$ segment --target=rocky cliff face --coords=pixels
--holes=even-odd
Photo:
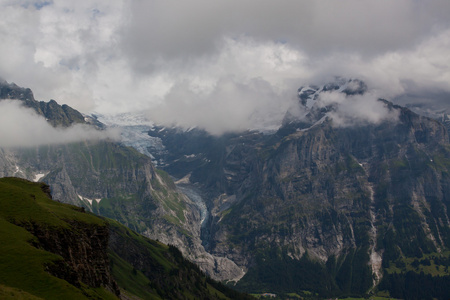
[[[115,295],[120,296],[119,287],[111,275],[107,253],[109,234],[109,230],[107,225],[100,226],[74,221],[68,221],[70,227],[66,229],[43,227],[36,223],[25,224],[25,228],[36,237],[39,242],[34,244],[37,247],[61,256],[63,260],[47,265],[47,271],[54,276],[65,280],[76,287],[81,287],[81,283],[93,288],[104,287]]]
[[[4,268],[6,262],[17,266],[3,270],[4,273],[17,272],[14,276],[10,275],[2,278],[3,283],[8,284],[44,295],[46,289],[55,289],[55,293],[61,292],[61,296],[71,294],[75,295],[80,292],[86,295],[93,292],[93,289],[106,290],[117,296],[121,295],[119,288],[110,271],[108,252],[109,228],[107,223],[92,215],[85,213],[84,209],[55,202],[49,198],[49,187],[43,183],[39,184],[16,178],[1,178],[0,184],[1,228],[1,235],[3,248],[1,264]],[[35,286],[44,283],[49,285],[35,289]],[[12,230],[16,234],[6,239]],[[31,277],[22,281],[22,277]],[[53,278],[44,272],[50,273]],[[53,277],[65,280],[57,280]],[[29,281],[34,282],[30,286]]]
[[[367,88],[363,83],[356,81],[346,88],[338,84],[299,90],[299,105],[308,106],[310,113],[299,120],[287,115],[285,125],[275,134],[267,135],[251,132],[215,138],[207,135],[199,142],[191,144],[188,138],[175,139],[167,130],[160,132],[157,128],[149,134],[161,138],[169,153],[174,148],[182,152],[178,160],[162,153],[161,158],[168,164],[163,168],[181,178],[189,173],[189,179],[203,190],[211,216],[203,232],[204,244],[212,254],[229,258],[247,271],[246,275],[237,285],[244,290],[319,290],[325,294],[347,293],[364,294],[380,282],[387,269],[398,268],[406,258],[417,257],[432,253],[443,253],[449,246],[450,226],[448,212],[449,182],[448,178],[450,151],[447,132],[442,123],[418,115],[404,108],[379,99],[380,106],[395,118],[374,123],[363,123],[356,126],[337,126],[327,113],[338,110],[336,106],[314,107],[313,101],[319,92],[334,90],[349,96],[364,94]],[[177,133],[183,137],[203,134],[191,132]]]
[[[283,250],[285,256],[298,261],[306,252],[309,257],[327,264],[332,256],[342,260],[334,266],[337,286],[341,291],[362,293],[381,280],[383,267],[402,257],[421,256],[426,253],[439,252],[449,247],[448,239],[450,226],[448,214],[448,166],[449,149],[447,133],[443,125],[433,120],[421,117],[406,109],[388,104],[389,109],[398,111],[399,121],[354,128],[334,128],[331,119],[307,129],[302,127],[289,135],[281,136],[277,143],[265,148],[266,157],[255,162],[248,173],[251,184],[244,182],[238,190],[241,197],[231,209],[218,212],[212,230],[216,240],[213,253],[230,253],[225,242],[234,244],[232,254],[252,269],[252,264],[260,264],[255,257],[255,250],[276,247]],[[353,270],[353,274],[346,269],[346,260]]]

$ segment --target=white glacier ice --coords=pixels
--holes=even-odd
[[[96,115],[97,119],[108,127],[121,129],[121,143],[127,146],[131,146],[141,153],[152,158],[154,158],[151,153],[151,149],[156,151],[160,151],[164,149],[161,139],[157,137],[152,137],[147,134],[153,127],[155,125],[142,114],[138,113],[125,113],[117,115]]]

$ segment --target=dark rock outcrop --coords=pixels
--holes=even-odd
[[[110,270],[110,263],[108,255],[109,227],[108,223],[89,213],[82,208],[56,202],[49,197],[49,186],[43,183],[33,183],[23,179],[10,177],[0,179],[0,203],[1,209],[0,218],[2,222],[1,234],[3,247],[2,267],[7,259],[16,263],[19,272],[15,271],[14,276],[34,277],[37,282],[44,283],[67,295],[71,294],[75,295],[81,293],[86,295],[106,290],[117,296],[121,295],[120,290]],[[24,281],[19,278],[8,280],[2,277],[3,283],[7,282],[15,287],[21,287],[45,295],[46,293],[34,288],[33,284],[28,283],[34,279]],[[6,228],[19,233],[17,237],[10,235],[5,236]],[[59,285],[54,277],[68,281]],[[24,264],[28,264],[32,272],[26,272]],[[26,258],[21,256],[29,254]],[[9,237],[10,242],[4,237]]]
[[[88,224],[73,220],[66,220],[70,228],[58,228],[46,227],[34,222],[26,224],[25,228],[37,238],[38,242],[35,246],[50,252],[61,256],[63,260],[52,263],[47,266],[48,271],[53,275],[64,280],[77,287],[82,283],[95,288],[104,287],[119,297],[120,292],[117,284],[110,273],[109,262],[107,254],[109,235],[109,229],[106,223],[101,225]]]

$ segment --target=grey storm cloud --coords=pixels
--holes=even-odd
[[[262,41],[266,40],[283,42],[299,48],[311,55],[323,55],[335,52],[354,52],[366,55],[375,55],[389,51],[410,48],[434,30],[441,28],[448,28],[450,21],[447,16],[450,11],[450,4],[446,1],[435,1],[424,3],[420,1],[366,1],[356,0],[334,1],[307,1],[291,0],[279,1],[262,0],[240,1],[218,1],[195,0],[182,2],[174,1],[131,1],[130,20],[124,28],[123,37],[132,55],[142,61],[146,61],[150,54],[171,57],[195,56],[214,51],[222,36],[238,37],[242,35],[249,36]]]
[[[388,99],[400,99],[404,104],[410,100],[445,103],[450,90],[450,2],[446,0],[421,1],[415,0],[340,0],[301,1],[297,0],[272,1],[268,0],[169,1],[165,0],[123,0],[63,1],[3,0],[0,5],[0,76],[11,82],[31,88],[38,99],[56,99],[84,112],[96,111],[102,114],[116,114],[144,110],[151,119],[166,124],[176,124],[187,127],[198,126],[216,133],[245,128],[270,127],[280,123],[285,111],[291,109],[299,86],[312,83],[324,83],[336,76],[363,79],[374,93]]]

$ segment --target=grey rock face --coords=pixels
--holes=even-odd
[[[204,193],[211,216],[202,231],[203,243],[211,254],[230,259],[248,273],[238,284],[241,288],[277,287],[272,282],[289,281],[306,263],[304,257],[321,265],[311,276],[321,277],[324,271],[332,274],[332,278],[322,278],[327,291],[351,292],[364,294],[381,281],[384,268],[404,257],[418,257],[427,253],[439,253],[450,246],[450,226],[448,214],[450,153],[447,131],[442,124],[384,100],[378,100],[385,110],[399,118],[377,123],[343,127],[335,126],[327,114],[335,107],[315,107],[312,102],[310,113],[301,119],[287,118],[283,127],[275,135],[264,135],[253,132],[234,134],[215,138],[195,130],[185,133],[153,130],[150,135],[160,137],[168,153],[178,153],[178,158],[162,153],[161,157],[167,164],[164,169],[180,178],[189,175],[190,181],[197,184]],[[356,80],[349,89],[341,86],[311,87],[300,92],[298,105],[307,105],[309,100],[314,100],[314,94],[323,90],[338,90],[348,96],[363,93],[368,87]],[[266,274],[281,267],[278,280]],[[296,288],[312,287],[305,278]]]
[[[375,285],[381,278],[381,258],[385,266],[402,256],[420,255],[448,248],[450,244],[447,238],[450,227],[448,212],[448,167],[447,160],[450,156],[447,133],[443,125],[433,120],[421,117],[404,108],[391,107],[399,111],[400,120],[396,123],[387,123],[356,128],[333,128],[331,119],[308,130],[301,130],[282,137],[275,143],[266,144],[263,148],[268,154],[246,169],[251,170],[235,193],[239,199],[227,210],[219,210],[212,226],[212,252],[227,255],[250,269],[255,262],[256,249],[267,249],[274,246],[285,250],[287,256],[299,260],[306,252],[310,257],[326,264],[330,257],[345,257],[351,249],[363,249],[368,254],[361,263],[369,265],[373,274],[367,274],[368,281],[373,275]],[[370,286],[365,285],[355,289],[362,292]],[[234,251],[228,250],[231,241]]]
[[[107,254],[109,231],[107,225],[99,226],[73,221],[70,224],[72,229],[55,230],[55,228],[48,228],[40,226],[37,224],[30,224],[26,229],[32,233],[36,237],[39,242],[39,246],[48,251],[59,255],[64,259],[48,267],[48,272],[57,277],[63,279],[76,286],[80,286],[80,282],[92,287],[105,287],[117,296],[120,296],[120,290],[110,271],[108,255]]]

